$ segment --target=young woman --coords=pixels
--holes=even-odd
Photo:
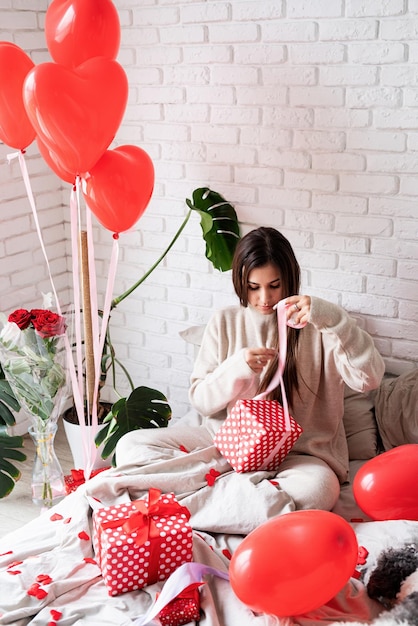
[[[300,294],[300,269],[289,241],[275,229],[261,227],[250,232],[239,241],[234,257],[232,279],[240,304],[214,313],[207,325],[191,377],[190,400],[200,417],[200,425],[179,422],[165,431],[138,431],[128,434],[120,441],[116,453],[118,463],[141,465],[146,472],[145,466],[177,458],[179,447],[183,450],[184,487],[192,493],[197,483],[187,481],[200,464],[216,462],[217,477],[214,486],[224,501],[228,491],[236,504],[235,490],[242,490],[243,509],[254,506],[252,519],[246,512],[246,532],[273,515],[294,510],[311,508],[331,510],[339,496],[340,484],[348,478],[348,451],[343,423],[344,399],[344,383],[354,390],[365,392],[378,386],[384,373],[384,364],[370,337],[341,307],[319,298]],[[284,378],[290,413],[303,429],[303,433],[276,473],[263,471],[236,474],[213,445],[213,437],[227,416],[229,410],[238,399],[251,398],[267,388],[277,366],[278,343],[277,318],[274,305],[285,298],[288,305],[287,316],[293,326],[304,325],[301,329],[288,327],[287,356]],[[281,399],[278,388],[269,397]],[[161,470],[167,472],[170,466],[162,465]]]

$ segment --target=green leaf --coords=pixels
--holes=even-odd
[[[12,426],[16,423],[15,418],[13,414],[7,406],[2,402],[0,402],[0,424],[6,425],[8,426]]]
[[[192,209],[197,211],[200,216],[202,232],[206,243],[206,257],[213,265],[217,269],[221,271],[226,271],[231,269],[234,252],[237,244],[240,238],[240,230],[237,215],[232,205],[223,198],[220,194],[206,187],[193,190],[192,201],[186,198],[186,204]]]
[[[26,460],[26,455],[15,448],[23,448],[23,438],[19,436],[11,436],[8,434],[5,426],[0,426],[0,498],[3,498],[10,494],[14,487],[16,482],[21,477],[21,472],[16,468],[14,464],[10,463],[7,459],[22,462]]]
[[[103,427],[96,436],[95,440],[96,446],[104,444],[103,450],[101,456],[105,459],[109,457],[114,451],[117,443],[122,436],[129,432],[139,429],[164,427],[168,426],[169,421],[172,413],[166,397],[160,391],[143,386],[134,389],[128,398],[122,398],[113,404],[111,412],[105,418]]]
[[[8,381],[3,378],[0,378],[0,401],[7,404],[15,411],[19,411],[21,407],[12,390]]]

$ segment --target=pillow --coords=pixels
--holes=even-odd
[[[370,393],[362,393],[354,391],[345,384],[344,405],[344,414],[343,421],[346,433],[350,460],[367,460],[375,457],[378,452],[379,444],[377,424],[374,413],[373,395]]]
[[[205,325],[195,325],[197,326],[192,326],[184,330],[179,332],[179,335],[187,342],[200,347],[202,340],[203,334],[205,329]]]
[[[412,443],[418,443],[418,367],[395,378],[383,380],[376,394],[375,405],[376,419],[385,451],[397,446]]]

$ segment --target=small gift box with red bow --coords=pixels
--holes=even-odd
[[[281,404],[274,400],[251,399],[253,400],[238,400],[233,407],[230,414],[216,434],[214,440],[215,445],[237,473],[261,470],[276,471],[303,431],[290,414],[285,412]]]
[[[182,564],[192,560],[192,530],[189,523],[190,513],[187,508],[178,503],[173,493],[163,494],[157,489],[149,489],[148,499],[135,500],[130,503],[100,508],[93,512],[93,545],[109,594],[113,596],[135,590],[165,579]]]
[[[66,493],[68,494],[76,490],[80,486],[86,482],[84,473],[84,469],[71,469],[71,473],[69,475],[65,475],[64,478]],[[99,473],[109,468],[105,467],[91,471],[90,478],[92,478]]]
[[[158,615],[160,621],[162,626],[180,626],[194,622],[200,621],[200,605],[199,586],[203,583],[195,583],[187,587],[165,606]]]

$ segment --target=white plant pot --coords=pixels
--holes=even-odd
[[[101,453],[103,448],[103,444],[97,448],[94,443],[93,427],[87,426],[82,430],[79,424],[74,424],[63,419],[64,428],[73,459],[74,465],[74,469],[85,469],[87,462],[84,451],[83,440],[83,434],[93,441],[93,451],[96,455],[92,465],[92,470],[111,466],[111,457],[105,460],[101,458]]]

